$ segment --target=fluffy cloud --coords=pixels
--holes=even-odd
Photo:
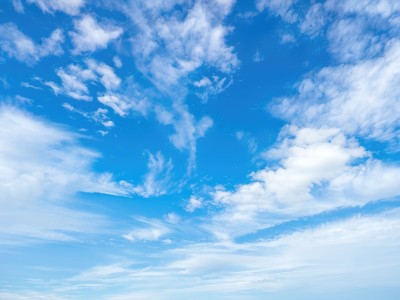
[[[77,210],[72,208],[74,198],[78,192],[99,193],[118,195],[127,195],[126,189],[113,181],[110,173],[96,173],[91,170],[93,162],[101,155],[97,153],[79,145],[79,136],[57,125],[36,119],[29,115],[14,108],[2,106],[0,110],[0,122],[1,126],[0,135],[0,189],[2,209],[0,213],[0,234],[2,242],[15,236],[31,239],[64,240],[73,239],[75,234],[97,232],[106,225],[105,219],[97,215]]]
[[[397,88],[400,84],[400,41],[393,40],[387,45],[383,56],[372,59],[364,60],[358,63],[325,68],[317,73],[307,77],[298,84],[297,95],[293,97],[281,98],[270,108],[274,114],[301,125],[310,126],[327,126],[340,127],[344,132],[382,141],[398,140],[400,125],[400,107],[399,103],[400,93]]]
[[[58,29],[55,29],[48,38],[43,38],[41,44],[36,43],[29,37],[20,31],[15,24],[10,23],[0,24],[0,49],[10,57],[14,57],[16,59],[29,65],[31,65],[37,62],[44,57],[51,55],[60,55],[64,53],[61,45],[64,41],[64,36],[62,30]]]
[[[169,86],[176,86],[179,81],[186,78],[189,74],[204,65],[214,67],[221,72],[229,72],[238,66],[238,60],[231,47],[226,46],[225,37],[230,30],[221,24],[226,16],[230,11],[233,1],[197,1],[193,4],[188,1],[170,1],[165,4],[148,4],[148,1],[132,1],[125,11],[139,30],[133,41],[133,50],[136,64],[143,73],[147,74],[153,79],[153,83],[160,89],[170,91]],[[186,12],[175,11],[171,14],[174,4],[179,2]]]
[[[67,14],[71,15],[75,15],[79,14],[80,10],[85,4],[85,0],[27,0],[28,3],[37,5],[43,12],[53,14],[58,11],[61,11]]]
[[[118,38],[123,32],[122,28],[109,24],[101,23],[103,24],[98,23],[94,17],[90,15],[85,15],[80,19],[74,21],[75,31],[69,33],[72,39],[72,41],[75,47],[73,50],[73,54],[78,54],[84,52],[93,52],[99,49],[105,49],[110,42]]]
[[[244,234],[263,227],[268,227],[274,224],[289,220],[320,213],[340,207],[362,205],[370,201],[391,198],[400,194],[400,189],[394,178],[400,177],[400,167],[388,165],[372,158],[355,140],[346,138],[338,129],[327,128],[323,129],[305,128],[298,128],[291,126],[285,128],[281,134],[281,141],[277,147],[263,154],[269,163],[269,167],[250,174],[251,183],[239,185],[232,191],[228,191],[218,186],[213,194],[213,201],[217,204],[225,207],[222,211],[214,216],[214,225],[206,225],[217,237],[223,239]],[[369,184],[378,181],[382,184]]]

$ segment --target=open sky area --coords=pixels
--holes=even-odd
[[[141,299],[170,300],[268,299],[275,300],[398,300],[400,293],[400,0],[0,0],[0,300],[87,300],[134,300]]]

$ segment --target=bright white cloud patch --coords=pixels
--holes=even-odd
[[[281,98],[272,109],[273,113],[301,125],[310,126],[328,126],[339,127],[347,133],[354,134],[382,141],[396,140],[399,136],[400,122],[400,92],[396,87],[400,85],[400,42],[395,40],[386,45],[385,53],[379,58],[364,60],[357,64],[351,64],[325,68],[317,73],[307,77],[298,84],[298,93],[295,97]]]
[[[282,139],[279,145],[265,153],[265,157],[270,163],[277,162],[276,167],[268,167],[264,169],[250,174],[252,181],[247,184],[238,185],[234,191],[228,191],[218,186],[213,194],[215,204],[226,206],[225,210],[215,216],[215,225],[208,228],[219,238],[228,238],[230,234],[239,235],[267,226],[295,218],[312,215],[339,207],[361,205],[371,201],[394,197],[400,194],[400,188],[394,178],[400,177],[400,169],[396,166],[386,165],[379,161],[372,159],[369,155],[355,140],[346,138],[338,129],[322,129],[287,127],[282,133]],[[382,183],[369,185],[374,181]]]
[[[31,38],[20,31],[15,24],[10,23],[0,24],[0,49],[10,57],[14,58],[29,65],[32,65],[45,57],[51,55],[60,55],[64,53],[61,45],[64,41],[64,36],[61,29],[55,29],[48,38],[43,38],[41,44],[35,43]]]
[[[73,51],[74,54],[79,54],[83,52],[93,52],[99,49],[103,49],[107,48],[108,44],[112,41],[118,38],[123,33],[123,29],[114,25],[110,24],[102,23],[98,23],[94,17],[90,15],[85,15],[80,19],[74,21],[75,31],[69,33],[72,39],[72,41],[75,47]]]
[[[232,1],[214,1],[204,2],[196,1],[193,5],[185,1],[171,1],[166,4],[152,5],[145,1],[137,1],[132,3],[126,9],[126,13],[130,16],[132,21],[137,27],[139,31],[133,42],[133,50],[137,65],[142,72],[151,76],[155,85],[163,90],[169,90],[170,85],[174,86],[190,73],[202,66],[211,66],[222,72],[229,72],[238,66],[238,59],[233,52],[233,48],[226,45],[225,38],[229,31],[227,27],[223,26],[222,22],[231,9]],[[174,4],[182,4],[187,12],[183,13],[178,11],[173,15],[168,14],[174,8]]]
[[[106,173],[98,174],[91,170],[93,162],[98,158],[99,154],[79,145],[79,137],[65,129],[59,126],[36,119],[29,115],[14,108],[1,105],[0,110],[0,170],[0,188],[2,211],[1,209],[0,229],[1,240],[12,239],[16,236],[49,240],[68,240],[73,239],[73,234],[82,233],[98,232],[105,224],[105,220],[101,217],[94,214],[82,212],[68,207],[78,192],[101,193],[119,195],[126,195],[127,191],[112,180],[111,174]]]

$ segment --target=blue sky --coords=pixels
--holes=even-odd
[[[400,2],[385,0],[329,0],[323,1],[277,0],[153,0],[110,1],[72,0],[4,0],[0,7],[0,299],[349,299],[397,299],[400,292],[400,139]]]

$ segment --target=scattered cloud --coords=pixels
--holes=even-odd
[[[58,11],[64,12],[65,13],[69,15],[77,15],[80,13],[80,9],[85,5],[85,0],[26,0],[28,3],[37,5],[43,12],[53,14]]]
[[[35,43],[31,38],[20,31],[15,24],[11,23],[0,24],[0,49],[9,56],[29,65],[33,65],[46,56],[63,54],[64,52],[61,46],[64,41],[64,36],[61,29],[55,29],[48,38],[43,38],[41,44]]]
[[[202,198],[198,198],[193,196],[191,196],[185,208],[186,211],[191,213],[200,208],[203,206],[203,200]]]
[[[292,7],[298,0],[287,0],[283,1],[279,0],[257,0],[256,3],[257,10],[260,12],[267,10],[272,14],[280,17],[285,21],[291,23],[297,22],[298,16]]]
[[[77,100],[91,101],[92,99],[87,83],[90,82],[100,82],[107,92],[111,92],[118,88],[121,83],[121,79],[116,75],[111,67],[103,63],[100,63],[92,59],[87,59],[85,62],[87,68],[83,68],[80,66],[72,63],[65,68],[59,68],[56,72],[61,81],[61,86],[51,81],[44,82],[44,84],[50,87],[56,95],[59,94],[63,94],[68,96]]]
[[[85,15],[80,19],[74,21],[74,25],[75,31],[69,32],[73,43],[75,47],[72,52],[75,54],[79,54],[83,52],[93,52],[99,49],[103,49],[107,48],[108,44],[122,35],[123,29],[120,27],[110,24],[102,23],[98,23],[94,17],[90,15]]]

